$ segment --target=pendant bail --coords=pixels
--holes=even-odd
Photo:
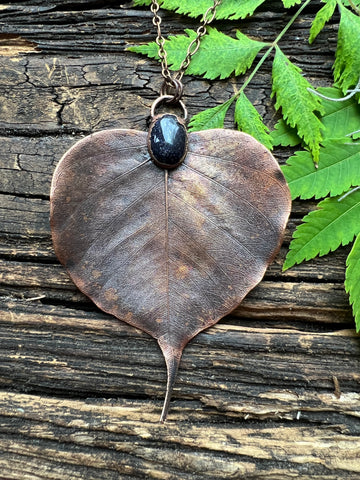
[[[162,103],[164,103],[171,104],[174,97],[171,95],[162,95],[156,99],[152,104],[150,113],[152,120],[155,116],[155,111],[158,106]],[[176,103],[181,107],[183,114],[183,121],[185,122],[187,118],[188,114],[185,104],[179,99]]]
[[[166,103],[171,104],[175,104],[179,103],[182,97],[183,92],[183,88],[184,88],[182,83],[179,79],[175,78],[171,78],[171,81],[166,79],[164,81],[161,88],[160,93],[161,97],[168,96],[172,97],[171,99],[166,101]]]

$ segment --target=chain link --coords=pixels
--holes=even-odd
[[[206,35],[207,31],[206,28],[214,19],[216,15],[216,9],[220,4],[222,0],[214,0],[214,4],[210,7],[208,9],[203,16],[202,23],[198,28],[196,32],[196,36],[189,45],[187,50],[187,54],[180,67],[179,70],[175,76],[178,80],[181,80],[184,74],[185,70],[189,67],[192,57],[199,49],[202,37]]]
[[[181,81],[185,71],[189,67],[192,57],[199,49],[202,37],[207,33],[206,27],[214,20],[217,8],[220,4],[222,0],[213,0],[213,5],[207,9],[202,18],[201,23],[196,32],[196,37],[191,42],[188,47],[186,55],[180,66],[178,71],[173,77],[171,74],[167,62],[167,53],[165,49],[165,41],[161,31],[161,18],[158,12],[160,7],[158,1],[159,0],[152,0],[150,8],[153,15],[153,23],[157,31],[156,43],[159,47],[158,51],[158,55],[161,61],[162,73],[164,80],[164,84],[161,90],[161,95],[165,95],[169,94],[171,89],[175,92],[173,102],[176,103],[180,100],[183,88]]]
[[[164,47],[165,43],[165,40],[161,32],[161,24],[162,20],[158,13],[160,7],[157,0],[152,0],[152,4],[151,4],[150,8],[153,14],[153,17],[152,21],[157,31],[157,36],[155,40],[159,48],[158,51],[158,55],[161,61],[162,72],[162,76],[164,77],[166,83],[172,86],[172,77],[167,64],[167,53]]]

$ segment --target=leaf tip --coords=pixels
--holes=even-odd
[[[295,265],[296,262],[291,260],[292,259],[288,258],[291,251],[290,251],[282,266],[282,272],[284,272],[286,271]]]
[[[289,265],[285,265],[285,263],[282,267],[282,273],[284,273],[292,267]]]
[[[162,412],[160,418],[160,423],[164,423],[167,418],[172,394],[176,379],[177,373],[179,366],[181,358],[182,350],[173,348],[167,345],[159,339],[158,342],[164,356],[167,368],[167,384],[165,397]]]

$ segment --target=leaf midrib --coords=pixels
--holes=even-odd
[[[333,163],[324,167],[325,168],[320,168],[317,170],[312,171],[314,172],[310,172],[303,176],[297,178],[288,182],[289,184],[299,182],[303,180],[308,182],[308,178],[312,176],[316,175],[321,172],[324,172],[325,175],[328,175],[328,170],[335,166],[341,166],[342,163],[348,161],[353,157],[357,155],[360,155],[360,151],[357,152],[349,156],[342,159],[338,162]],[[328,191],[331,191],[330,187]]]

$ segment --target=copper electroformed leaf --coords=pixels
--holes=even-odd
[[[165,420],[181,354],[189,340],[233,310],[260,280],[280,247],[291,204],[289,190],[278,164],[269,151],[249,135],[231,130],[215,129],[189,134],[188,152],[183,163],[174,170],[163,170],[151,161],[147,147],[147,132],[117,129],[99,132],[81,140],[64,155],[55,172],[51,192],[51,226],[56,254],[68,271],[75,284],[103,310],[132,325],[145,331],[157,340],[166,360],[168,375],[167,393],[161,419]]]

